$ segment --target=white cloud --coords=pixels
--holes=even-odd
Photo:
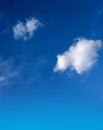
[[[24,23],[20,21],[14,26],[13,27],[13,34],[15,39],[18,40],[16,39],[21,39],[26,40],[32,38],[34,31],[36,31],[40,25],[42,25],[38,19],[32,18],[30,19],[26,19],[26,22]]]
[[[14,67],[12,59],[4,60],[1,58],[0,59],[0,87],[5,85],[10,84],[15,81],[15,79],[19,78],[20,74],[19,76],[19,70],[15,68]]]
[[[82,74],[82,73],[90,70],[94,65],[97,61],[98,55],[98,51],[101,47],[102,45],[102,41],[100,40],[90,40],[83,38],[78,38],[72,46],[66,51],[62,54],[57,55],[57,61],[56,65],[54,69],[54,72],[59,71],[63,71],[69,68],[72,70],[75,70],[78,74]]]

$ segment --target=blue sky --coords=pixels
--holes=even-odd
[[[103,4],[102,0],[39,0],[1,0],[0,3],[0,130],[70,130],[103,130],[103,67]]]

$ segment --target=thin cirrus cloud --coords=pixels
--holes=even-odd
[[[31,19],[26,19],[26,22],[25,23],[20,21],[18,22],[17,23],[14,27],[13,25],[13,31],[14,39],[16,40],[20,39],[25,40],[27,40],[33,37],[34,32],[39,28],[39,26],[43,25],[42,24],[39,20],[34,18],[29,18]]]
[[[89,40],[85,38],[78,38],[69,49],[62,54],[57,55],[57,62],[55,67],[54,68],[54,72],[60,71],[64,71],[69,68],[70,69],[73,71],[74,70],[78,73],[76,74],[81,74],[85,72],[90,70],[94,66],[97,61],[98,57],[98,51],[101,47],[102,45],[102,41],[100,40]]]
[[[15,80],[19,78],[20,74],[19,70],[15,68],[14,69],[13,60],[12,59],[2,60],[4,59],[0,57],[0,87],[1,87],[5,85],[13,83]]]

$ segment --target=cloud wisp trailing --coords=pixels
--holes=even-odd
[[[16,40],[20,39],[27,40],[33,37],[34,32],[38,29],[38,27],[42,25],[42,24],[39,20],[34,18],[29,18],[31,19],[26,19],[26,22],[24,23],[20,21],[19,20],[15,26],[13,26],[13,31],[14,39]]]
[[[98,51],[101,47],[102,45],[102,41],[100,40],[89,40],[85,38],[78,38],[69,49],[62,54],[57,55],[57,62],[55,67],[54,68],[54,72],[60,71],[64,71],[69,68],[70,69],[73,71],[74,70],[79,74],[81,74],[85,72],[90,70],[94,66],[98,59]]]
[[[13,83],[16,79],[18,79],[20,75],[19,76],[19,72],[18,69],[15,69],[13,63],[12,59],[2,60],[4,59],[0,58],[0,87],[5,85]]]

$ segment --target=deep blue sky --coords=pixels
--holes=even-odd
[[[79,75],[75,72],[69,73],[68,70],[63,73],[58,72],[54,74],[53,69],[56,63],[56,56],[69,48],[73,42],[73,39],[80,37],[85,37],[89,39],[98,39],[103,40],[103,0],[0,0],[0,67],[0,76],[4,75],[8,79],[0,82],[0,130],[103,130],[103,63],[103,55],[102,48],[99,54],[98,63],[88,72],[82,75]],[[39,19],[43,24],[34,34],[32,38],[26,41],[20,40],[14,40],[13,34],[12,27],[16,24],[18,20],[24,21],[31,17]],[[12,72],[16,72],[18,75],[10,77],[10,73],[12,76]]]

